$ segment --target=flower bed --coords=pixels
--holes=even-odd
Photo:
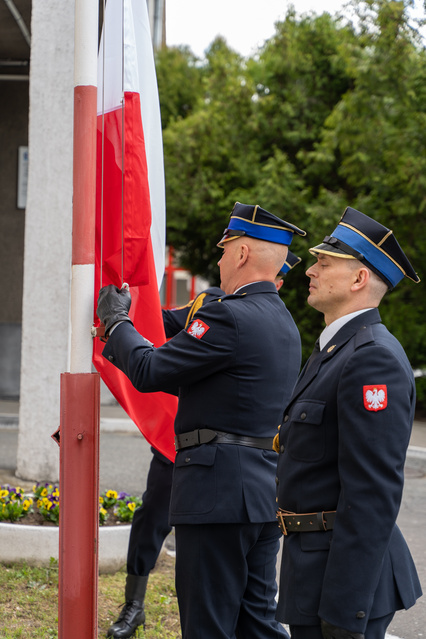
[[[12,487],[7,484],[0,487],[0,522],[32,524],[36,523],[55,525],[59,525],[60,500],[59,487],[53,484],[46,483],[42,484],[38,483],[33,488],[33,492],[26,495],[20,487]],[[113,490],[107,490],[99,496],[99,526],[112,525],[119,523],[130,523],[133,518],[134,510],[142,504],[141,499],[124,492],[117,493]]]
[[[13,488],[8,485],[0,486],[0,521],[7,521],[14,522],[31,512],[33,508],[33,500],[31,496],[26,496],[20,487]]]
[[[5,563],[26,562],[30,565],[48,566],[52,558],[59,560],[59,528],[58,523],[60,503],[58,486],[50,484],[36,484],[31,494],[25,494],[21,488],[7,485],[0,486],[0,561]],[[98,566],[100,573],[112,573],[118,571],[126,562],[130,525],[134,510],[141,504],[141,500],[128,494],[109,490],[100,495],[100,517]]]

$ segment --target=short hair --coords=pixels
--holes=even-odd
[[[385,281],[379,276],[370,268],[365,264],[359,260],[355,259],[350,259],[348,260],[344,260],[346,264],[353,267],[353,269],[358,268],[365,268],[369,272],[370,284],[370,291],[372,299],[376,302],[380,302],[381,300],[389,289]]]

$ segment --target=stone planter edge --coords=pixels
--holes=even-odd
[[[59,527],[49,526],[35,526],[6,523],[0,522],[0,563],[14,563],[25,562],[29,565],[48,566],[51,558],[58,560],[59,554]],[[105,526],[99,528],[99,572],[104,574],[118,572],[126,563],[128,543],[131,525],[120,525],[118,526]]]

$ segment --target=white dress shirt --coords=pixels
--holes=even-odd
[[[358,315],[373,309],[371,308],[367,308],[350,313],[339,318],[327,326],[325,328],[320,335],[319,340],[320,351],[323,349],[325,345],[329,343],[337,332],[349,321]]]

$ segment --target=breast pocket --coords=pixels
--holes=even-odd
[[[298,461],[307,462],[319,461],[324,455],[325,451],[325,429],[322,425],[323,414],[325,407],[325,402],[321,401],[307,400],[301,400],[294,405],[288,418],[290,422],[289,433],[287,444],[287,449],[289,456]]]
[[[216,473],[214,465],[217,450],[216,446],[203,445],[198,447],[181,451],[176,457],[172,492],[171,507],[172,513],[176,515],[192,514],[197,515],[209,513],[215,507],[217,490]]]

